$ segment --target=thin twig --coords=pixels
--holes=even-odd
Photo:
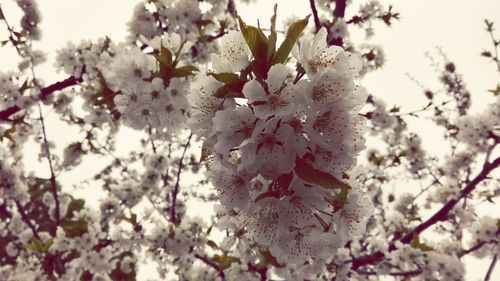
[[[343,18],[345,15],[346,4],[346,0],[336,0],[335,3],[335,8],[333,12],[333,16],[336,18]]]
[[[219,276],[220,276],[222,280],[226,280],[225,278],[225,274],[221,268],[220,268],[218,264],[212,261],[205,257],[198,254],[195,254],[194,257],[200,260],[206,264],[213,268],[217,271],[219,272]]]
[[[59,226],[60,222],[60,203],[57,191],[57,187],[56,178],[52,161],[52,156],[50,150],[49,143],[47,137],[46,129],[41,106],[42,105],[38,104],[39,110],[39,114],[42,127],[43,139],[44,145],[45,147],[46,157],[48,160],[50,171],[50,175],[51,191],[55,201],[55,211],[56,227]]]
[[[498,46],[496,43],[496,41],[493,33],[493,29],[488,28],[487,30],[489,34],[493,44],[494,52],[495,55],[493,59],[496,63],[497,64],[497,68],[500,74],[500,61],[498,51]]]
[[[19,213],[20,214],[22,219],[27,225],[31,230],[35,238],[39,240],[40,241],[42,241],[34,225],[33,225],[28,217],[24,211],[21,204],[16,200],[15,203]]]
[[[58,82],[51,85],[40,90],[39,99],[43,100],[47,98],[52,94],[57,91],[62,90],[68,87],[73,86],[83,81],[82,78],[76,78],[72,76],[62,81]],[[0,121],[13,121],[8,118],[22,109],[17,106],[13,106],[1,111],[0,112]]]
[[[497,260],[497,254],[495,254],[490,265],[486,275],[484,279],[484,281],[489,281],[491,277],[491,275],[495,267]]]
[[[191,132],[186,143],[184,146],[184,149],[181,158],[179,159],[177,177],[176,183],[172,192],[172,201],[171,214],[170,216],[171,220],[174,224],[178,223],[178,219],[176,213],[177,196],[179,191],[180,183],[180,178],[183,167],[184,167],[183,160],[185,156],[188,147],[189,147],[191,139],[193,135]]]

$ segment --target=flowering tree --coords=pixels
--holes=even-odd
[[[418,111],[402,112],[399,107],[387,108],[386,104],[361,86],[365,73],[379,71],[385,59],[381,46],[352,43],[348,30],[362,29],[368,38],[376,34],[372,23],[379,21],[390,26],[400,14],[373,0],[346,14],[350,1],[309,0],[311,15],[285,23],[282,31],[277,26],[277,7],[270,21],[255,27],[236,13],[242,4],[229,0],[143,0],[136,6],[126,42],[114,42],[108,38],[68,45],[57,52],[56,67],[68,75],[68,79],[50,84],[36,78],[36,66],[45,61],[44,53],[33,48],[33,42],[40,38],[40,17],[34,0],[15,0],[23,12],[19,25],[1,5],[0,16],[9,38],[0,38],[3,48],[15,48],[20,60],[18,70],[0,74],[0,218],[0,280],[138,280],[142,263],[156,264],[159,276],[165,280],[379,280],[383,276],[403,280],[463,280],[465,269],[462,258],[470,254],[493,261],[484,280],[491,278],[499,250],[500,218],[478,215],[476,205],[486,201],[494,203],[500,194],[498,173],[493,173],[500,164],[497,145],[500,141],[500,84],[493,89],[494,101],[478,115],[468,113],[472,98],[454,64],[445,57],[436,66],[442,91],[423,87],[428,104]],[[61,176],[81,168],[91,158],[108,163],[97,174],[89,176],[87,183],[100,187],[102,197],[97,204],[75,196],[73,187],[62,185]],[[415,118],[441,129],[449,149],[443,156],[430,154],[421,147],[421,136],[407,124]],[[37,143],[39,160],[49,171],[48,178],[26,162],[26,148]],[[481,54],[500,67],[498,45],[492,22],[486,21],[486,27],[494,46]],[[72,127],[79,131],[70,144],[60,144],[52,126]],[[410,193],[393,193],[387,185],[409,181],[416,186]],[[216,207],[209,220],[198,218],[197,201]],[[122,152],[119,142],[128,135],[140,136],[141,143]],[[366,138],[377,139],[381,144],[367,148]],[[48,114],[58,118],[47,123]],[[436,232],[446,239],[434,239]]]

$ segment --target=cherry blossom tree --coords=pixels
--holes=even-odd
[[[500,81],[490,90],[493,102],[476,115],[469,110],[474,98],[454,63],[441,52],[432,57],[440,89],[428,87],[414,79],[422,88],[425,107],[407,112],[396,106],[392,108],[363,85],[363,78],[368,72],[383,71],[384,47],[351,40],[350,32],[364,31],[366,39],[376,36],[376,26],[398,24],[398,9],[375,0],[359,4],[343,0],[309,0],[310,11],[280,25],[277,5],[269,22],[254,25],[237,14],[250,1],[180,0],[139,0],[128,26],[129,36],[121,43],[107,37],[92,41],[71,42],[59,48],[54,66],[68,78],[50,83],[37,78],[37,67],[46,61],[45,53],[32,44],[41,38],[40,17],[35,0],[10,0],[22,10],[22,16],[16,19],[4,5],[0,7],[0,19],[8,37],[0,39],[1,48],[14,48],[19,58],[18,69],[0,73],[0,280],[144,280],[142,266],[154,264],[159,280],[464,280],[466,267],[464,257],[472,255],[489,262],[485,280],[490,280],[500,251],[500,219],[497,214],[483,215],[476,211],[483,203],[498,203],[500,123]],[[422,148],[422,135],[410,125],[415,119],[443,133],[436,137],[448,144],[444,155],[433,155]],[[499,44],[493,21],[484,21],[493,46],[481,52],[500,71]],[[74,171],[87,175],[86,181],[67,187],[60,178]],[[75,194],[75,190],[93,185],[99,188],[99,202]],[[84,164],[93,159],[105,164],[96,174],[88,174]],[[57,134],[65,134],[66,127],[76,132],[69,143],[62,143]],[[396,192],[390,186],[406,183],[414,186],[408,193]],[[38,156],[33,163],[26,151],[34,146]],[[133,145],[124,145],[122,141],[134,138],[141,140]]]

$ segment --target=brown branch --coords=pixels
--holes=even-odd
[[[315,2],[315,0],[310,0],[310,5],[312,12],[314,20],[316,31],[317,33],[320,29],[321,27],[321,23],[318,14]]]
[[[51,192],[55,201],[55,212],[56,226],[55,228],[56,230],[60,223],[60,203],[57,191],[57,187],[56,178],[52,161],[52,157],[47,136],[45,124],[40,103],[39,106],[39,114],[42,127],[43,140],[45,148],[46,156],[48,160],[50,170],[50,174]],[[55,235],[55,230],[54,232]]]
[[[416,270],[400,272],[396,272],[384,273],[382,274],[378,272],[368,272],[360,271],[358,272],[359,274],[371,276],[374,275],[380,276],[381,275],[389,275],[394,277],[399,276],[406,277],[410,277],[418,275],[422,273],[422,269],[416,269]]]
[[[205,257],[198,254],[195,254],[194,257],[200,260],[206,264],[213,268],[217,271],[219,272],[219,276],[220,276],[222,280],[226,280],[225,278],[225,274],[218,264],[212,261]]]
[[[34,225],[33,225],[28,217],[24,211],[22,205],[16,199],[15,203],[19,213],[20,214],[22,219],[31,230],[35,238],[39,240],[40,241],[42,241]]]
[[[410,243],[414,236],[419,234],[434,224],[439,221],[443,221],[446,219],[447,215],[459,201],[463,198],[467,197],[477,186],[481,182],[487,177],[490,172],[497,168],[500,164],[500,156],[491,163],[486,163],[483,169],[473,180],[468,183],[464,189],[460,192],[459,196],[449,201],[436,213],[430,218],[405,235],[400,241],[404,243]]]
[[[48,98],[52,94],[57,91],[62,90],[68,87],[76,85],[84,80],[81,78],[76,78],[72,76],[62,81],[58,82],[51,85],[41,89],[39,96],[40,100],[44,100]],[[13,121],[8,118],[22,109],[17,106],[13,106],[1,111],[0,112],[0,121]]]
[[[336,18],[343,18],[345,15],[346,4],[346,0],[336,0],[335,3],[335,8],[333,12],[333,16]]]
[[[336,0],[335,3],[335,8],[333,12],[334,22],[334,24],[336,20],[340,18],[344,18],[345,14],[346,4],[346,0]],[[333,38],[329,40],[328,45],[334,45],[338,46],[343,47],[344,43],[343,38],[339,37],[340,38]]]
[[[484,279],[484,281],[489,281],[491,277],[491,275],[495,267],[497,260],[497,254],[495,254],[490,265],[486,275]]]
[[[468,183],[464,189],[462,189],[458,197],[452,199],[442,206],[440,210],[427,220],[419,225],[411,231],[398,240],[402,243],[407,244],[411,242],[414,236],[418,235],[439,221],[444,221],[447,217],[448,214],[461,199],[467,197],[477,186],[480,183],[487,177],[490,172],[500,166],[500,157],[498,157],[493,162],[485,164],[482,170],[473,180]],[[384,252],[378,251],[369,255],[351,260],[352,264],[352,269],[356,269],[362,266],[380,261],[385,258]],[[395,242],[394,240],[389,246],[389,251],[392,251],[396,249]]]
[[[180,178],[183,167],[184,167],[183,160],[185,156],[188,147],[189,147],[191,139],[193,135],[193,133],[192,132],[189,136],[187,141],[185,145],[184,144],[184,149],[181,157],[179,160],[176,183],[172,192],[172,204],[170,218],[173,223],[176,224],[178,223],[178,219],[176,213],[176,209],[175,211],[177,200],[177,196],[179,191],[180,183]]]

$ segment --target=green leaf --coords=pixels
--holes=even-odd
[[[431,251],[435,250],[431,247],[423,243],[421,243],[418,235],[414,233],[412,241],[410,242],[410,246],[416,249],[419,249],[424,252]]]
[[[0,136],[0,141],[3,141],[3,138],[5,138],[9,140],[13,143],[15,143],[13,136],[16,130],[14,126],[10,128],[6,130],[5,129],[3,136]]]
[[[269,267],[267,266],[272,265],[273,267],[280,268],[284,267],[284,265],[279,264],[278,260],[273,256],[269,250],[258,249],[261,254],[263,258],[263,261],[258,265],[265,267]]]
[[[483,51],[481,54],[481,56],[487,57],[491,57],[492,56],[491,52],[487,51]]]
[[[207,240],[207,245],[211,247],[213,249],[218,249],[218,245],[212,240]]]
[[[341,209],[343,208],[343,207],[347,202],[348,197],[348,193],[347,189],[342,189],[333,199],[333,200],[328,199],[327,201],[331,204],[334,209],[334,212],[336,212]]]
[[[161,65],[166,66],[171,66],[172,62],[172,53],[166,48],[161,43],[160,50],[160,54],[156,56],[156,58]]]
[[[394,113],[396,113],[400,111],[400,107],[398,107],[394,106],[389,112]]]
[[[43,253],[43,245],[41,241],[37,239],[36,239],[32,241],[32,242],[25,245],[26,249],[30,250],[34,252]]]
[[[494,96],[500,95],[500,84],[497,84],[496,88],[495,89],[487,90],[490,92],[494,94]]]
[[[295,173],[302,179],[310,183],[316,184],[324,188],[329,189],[342,189],[347,190],[352,188],[348,184],[327,173],[315,169],[306,163],[303,159],[297,158],[296,161]]]
[[[33,240],[32,242],[25,245],[26,249],[30,250],[34,252],[42,253],[46,253],[54,242],[54,240],[53,238],[49,238],[47,241],[43,242],[37,239]]]
[[[279,192],[272,190],[265,192],[258,195],[254,201],[255,202],[257,202],[263,199],[268,197],[272,197],[279,198]]]
[[[87,232],[88,227],[88,223],[87,222],[84,218],[80,218],[79,220],[75,221],[69,220],[65,220],[61,222],[61,226],[65,232],[67,236],[71,238],[74,237],[80,236]]]
[[[270,48],[268,39],[260,28],[255,27],[246,25],[240,17],[238,17],[239,22],[241,31],[254,58],[250,65],[256,77],[264,79],[267,78],[267,74],[269,69],[271,65],[271,61],[268,57],[269,52],[275,53],[273,50],[269,51]]]
[[[43,251],[46,252],[47,252],[53,243],[54,242],[54,238],[50,237],[52,238],[50,238],[46,241],[44,242],[43,247]]]
[[[68,207],[65,218],[67,220],[71,220],[74,216],[74,214],[72,214],[76,211],[77,212],[83,209],[85,204],[85,200],[81,199],[73,199],[68,206]]]
[[[199,71],[196,67],[189,65],[185,66],[184,66],[177,68],[175,68],[172,72],[172,77],[185,77],[190,76],[195,74],[193,73]]]
[[[285,39],[277,51],[272,64],[284,63],[287,59],[293,47],[299,38],[302,32],[308,23],[310,15],[305,18],[294,23],[290,26],[287,32]]]
[[[198,19],[192,22],[195,23],[198,27],[202,27],[208,25],[215,23],[214,22],[210,20],[203,19],[199,18],[201,19]]]
[[[274,13],[272,17],[271,18],[271,23],[270,34],[268,39],[269,41],[266,61],[271,61],[274,56],[276,52],[276,47],[277,35],[276,28],[277,8],[277,4],[275,4],[274,7]]]
[[[246,42],[254,57],[258,60],[265,61],[267,55],[268,43],[269,43],[267,38],[261,29],[253,26],[246,25],[238,15],[238,19],[241,31]]]
[[[246,80],[242,80],[238,79],[227,83],[216,91],[215,96],[215,97],[222,98],[234,97],[239,98],[244,98],[244,96],[242,92],[244,86],[247,81]],[[225,78],[232,79],[229,76]]]
[[[26,90],[30,88],[31,88],[28,83],[28,79],[26,79],[20,88],[19,91],[22,93]]]
[[[239,262],[240,262],[240,259],[236,257],[228,255],[229,254],[225,253],[222,255],[214,255],[212,259],[214,262],[218,263],[221,270],[224,270],[230,267],[232,263]]]
[[[226,84],[229,83],[234,83],[239,81],[240,79],[238,75],[233,73],[217,73],[209,72],[208,75],[212,76],[217,80],[221,82]]]

